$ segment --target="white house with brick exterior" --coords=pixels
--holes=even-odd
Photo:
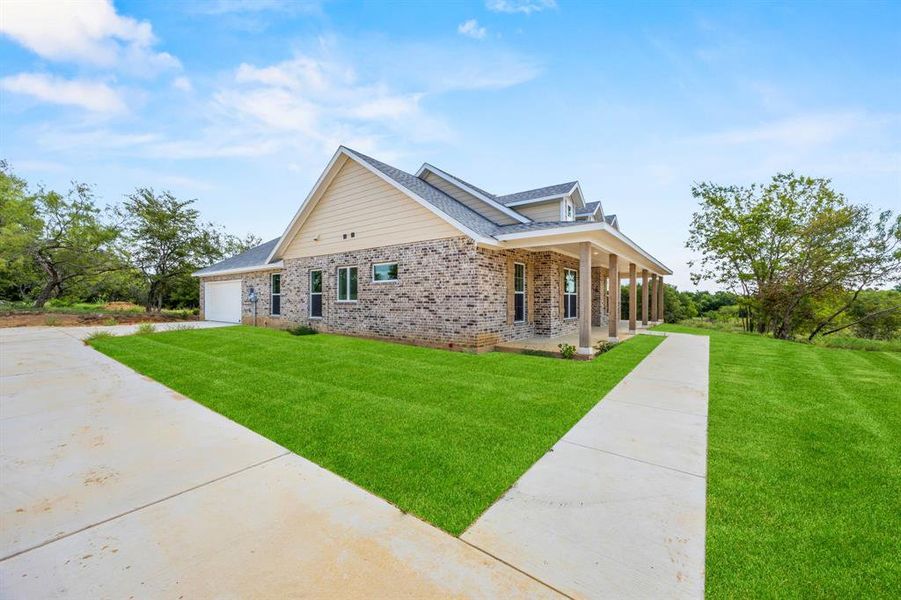
[[[200,280],[201,315],[205,319],[268,326],[310,325],[319,330],[456,349],[485,350],[511,340],[579,334],[578,353],[591,355],[592,327],[605,327],[613,339],[620,333],[620,279],[631,281],[629,330],[663,315],[663,277],[672,271],[622,233],[615,215],[606,214],[600,202],[586,202],[578,181],[504,195],[495,195],[427,163],[413,175],[343,146],[339,148],[280,237],[194,273]],[[642,315],[637,316],[637,278],[642,279]]]

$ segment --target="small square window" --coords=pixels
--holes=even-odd
[[[373,264],[372,271],[372,281],[379,282],[396,281],[398,276],[398,263],[382,263],[378,264]]]

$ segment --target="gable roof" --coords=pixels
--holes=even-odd
[[[591,215],[595,214],[600,207],[601,203],[599,202],[590,202],[586,203],[584,207],[578,208],[576,210],[576,215],[579,216]]]
[[[419,198],[425,201],[453,219],[452,224],[461,225],[483,236],[490,237],[494,232],[496,225],[490,220],[433,186],[413,175],[351,149],[342,146],[348,153],[369,165]]]
[[[429,172],[446,181],[455,187],[460,189],[481,200],[488,205],[501,212],[522,223],[527,223],[532,220],[497,201],[497,197],[459,178],[428,163],[424,163],[416,173],[416,177],[424,180],[423,173]]]
[[[498,201],[507,206],[512,206],[546,200],[564,196],[572,192],[574,188],[578,185],[577,181],[568,182],[515,193],[496,197]]]
[[[255,270],[265,268],[276,268],[281,263],[269,261],[269,255],[281,238],[279,237],[256,246],[244,252],[194,272],[193,275],[203,275],[224,272],[236,272],[244,270]]]
[[[344,146],[340,146],[294,216],[283,235],[240,254],[195,272],[196,277],[280,268],[284,265],[278,258],[282,250],[296,235],[324,192],[347,161],[352,160],[480,244],[502,248],[510,240],[531,238],[544,235],[555,235],[560,230],[571,233],[606,231],[622,240],[651,261],[669,272],[664,266],[621,233],[616,215],[603,215],[600,202],[585,203],[577,181],[568,182],[501,196],[496,196],[469,184],[461,179],[425,164],[420,169],[418,174],[428,170],[459,186],[465,186],[505,207],[551,200],[578,193],[576,211],[579,216],[593,215],[600,211],[604,218],[600,221],[586,220],[547,222],[524,222],[508,225],[499,225],[421,178]]]
[[[616,213],[611,215],[605,215],[604,218],[605,222],[613,227],[619,231],[619,225]]]

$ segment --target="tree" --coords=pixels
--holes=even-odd
[[[130,262],[142,275],[146,285],[145,306],[148,311],[161,309],[167,296],[175,290],[197,289],[197,282],[189,278],[191,273],[220,260],[230,253],[240,251],[248,244],[257,245],[260,239],[250,235],[243,240],[224,233],[212,224],[200,222],[198,211],[191,207],[195,200],[180,201],[167,191],[157,194],[150,188],[139,188],[129,196],[118,211],[125,225],[124,250]]]
[[[827,331],[822,335],[829,335],[852,327],[856,336],[869,339],[891,340],[901,335],[901,290],[866,290],[859,293],[847,313],[848,322]]]
[[[0,263],[5,288],[26,283],[18,296],[23,297],[33,289],[39,288],[33,304],[39,309],[50,299],[62,295],[66,287],[85,278],[120,268],[113,251],[113,244],[118,235],[118,229],[101,218],[100,210],[94,205],[93,196],[89,186],[75,182],[66,196],[40,188],[36,194],[29,194],[24,181],[14,176],[8,169],[4,162],[0,168],[0,244],[3,253]]]
[[[808,326],[811,339],[846,311],[862,289],[901,279],[901,216],[895,217],[888,210],[875,216],[869,207],[852,204],[831,188],[829,180],[795,176],[790,173],[776,175],[768,185],[753,185],[748,188],[703,183],[693,186],[692,195],[700,201],[700,209],[693,215],[687,247],[701,254],[701,260],[690,265],[699,269],[692,273],[693,281],[710,280],[741,293],[743,308],[747,311],[749,328],[761,332],[771,331],[778,338],[789,338],[802,326]],[[834,311],[817,319],[815,306],[825,298],[837,294],[845,296]]]
[[[5,161],[0,161],[0,292],[3,298],[23,299],[40,283],[41,273],[36,269],[29,250],[41,234],[43,223],[38,215],[34,197],[28,193],[26,181],[14,175]]]

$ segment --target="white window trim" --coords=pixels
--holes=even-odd
[[[564,299],[564,315],[563,320],[566,321],[574,320],[578,319],[578,300],[579,286],[580,284],[577,270],[568,268],[564,268],[564,289],[563,293]],[[570,272],[574,273],[574,279],[576,286],[575,293],[566,293],[565,288],[566,272]],[[566,308],[568,305],[567,296],[572,296],[573,294],[576,298],[576,308],[575,315],[567,317],[566,314]]]
[[[525,323],[528,317],[527,292],[527,267],[525,263],[518,262],[514,262],[514,323]],[[523,318],[519,320],[515,320],[515,297],[519,294],[523,295]],[[521,292],[516,291],[516,265],[522,266],[523,270],[523,291]]]
[[[314,294],[318,294],[322,299],[324,295],[324,291],[316,292],[312,292],[312,272],[320,272],[320,289],[324,290],[323,269],[310,269],[308,273],[308,318],[319,320],[323,318],[323,315],[317,316],[312,316],[312,298]],[[324,307],[321,301],[320,308],[324,314]]]
[[[397,283],[399,279],[399,261],[389,261],[387,262],[373,263],[371,266],[371,283],[376,284]],[[375,279],[375,268],[378,266],[384,266],[386,265],[395,265],[398,267],[397,274],[394,279],[378,280]]]
[[[273,297],[278,296],[280,300],[282,295],[281,291],[277,294],[273,292],[273,284],[272,284],[274,277],[278,276],[280,284],[279,287],[281,290],[281,273],[271,273],[270,276],[270,303],[269,307],[270,309],[269,316],[274,317],[281,317],[281,302],[279,302],[279,306],[280,312],[277,314],[273,313],[272,309],[273,307]]]
[[[336,302],[340,304],[354,304],[358,302],[358,299],[352,299],[342,300],[340,297],[340,272],[343,268],[348,270],[348,280],[347,284],[348,288],[348,296],[350,291],[350,286],[349,269],[357,269],[357,279],[358,285],[357,296],[359,299],[359,269],[358,265],[345,265],[336,267]]]

